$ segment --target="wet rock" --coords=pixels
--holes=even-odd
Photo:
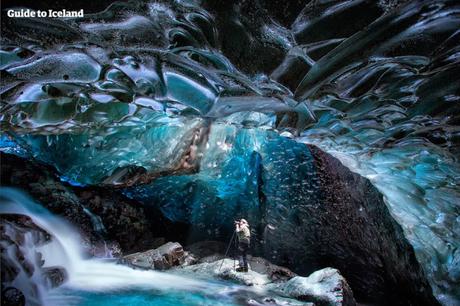
[[[70,188],[66,186],[54,175],[51,167],[47,167],[12,155],[1,153],[2,166],[1,177],[2,185],[21,188],[25,190],[37,201],[44,205],[47,209],[56,214],[62,216],[80,229],[86,245],[91,245],[91,241],[97,241],[98,237],[93,231],[93,226],[90,217],[85,213],[84,208]]]
[[[297,276],[286,268],[277,266],[262,258],[250,258],[250,268],[248,272],[236,272],[235,268],[237,265],[235,261],[226,257],[225,259],[197,264],[191,266],[174,268],[174,271],[183,274],[188,274],[196,276],[228,280],[247,286],[256,286],[278,295],[303,301],[312,303],[312,305],[327,306],[356,306],[352,291],[345,279],[340,274],[338,270],[331,268],[327,268],[314,272],[308,277]],[[273,277],[275,271],[284,275],[283,279],[277,277]]]
[[[244,284],[257,284],[261,283],[261,275],[263,275],[271,282],[286,281],[297,275],[295,273],[284,267],[276,265],[261,257],[248,256],[248,261],[250,268],[251,277],[239,277],[243,274],[233,273],[239,262],[235,259],[224,258],[225,246],[223,243],[212,241],[205,241],[195,243],[187,247],[191,254],[186,254],[186,258],[194,258],[192,262],[181,264],[182,267],[194,265],[192,267],[188,267],[184,270],[202,274],[209,274],[216,277],[224,279],[231,279]],[[222,264],[222,268],[216,269],[216,263]],[[263,283],[265,282],[265,277]]]
[[[32,219],[28,216],[19,214],[1,214],[1,221],[0,225],[2,233],[2,240],[6,239],[17,244],[24,244],[24,235],[28,233],[32,234],[32,239],[34,244],[38,246],[42,245],[49,242],[51,238],[50,234],[35,224]],[[5,232],[6,230],[5,226],[8,224],[14,228],[14,237],[7,237]]]
[[[185,254],[183,262],[181,265],[182,266],[188,266],[193,265],[199,262],[199,259],[197,257],[190,253],[188,252],[183,253]]]
[[[4,281],[9,282],[13,281],[19,272],[19,270],[14,264],[11,260],[3,256],[1,258],[1,268],[2,266],[1,273],[1,279]]]
[[[126,263],[134,267],[145,269],[150,269],[165,270],[169,269],[174,266],[177,266],[184,263],[186,255],[182,247],[179,243],[175,242],[169,242],[155,249],[137,253],[131,254],[123,257],[122,262]]]
[[[100,217],[106,232],[106,239],[115,241],[119,243],[123,253],[131,253],[136,251],[145,250],[147,246],[154,246],[154,238],[151,228],[151,223],[145,218],[143,208],[131,201],[122,195],[103,188],[93,187],[87,188],[74,188],[74,191],[82,204],[87,207],[96,215]],[[159,226],[163,223],[159,220],[151,220]]]
[[[49,281],[50,285],[50,287],[54,288],[59,286],[63,284],[67,278],[67,273],[65,269],[64,268],[54,267],[48,267],[43,269],[43,273],[45,278]]]
[[[356,304],[351,290],[348,284],[338,270],[331,268],[326,268],[321,270],[317,271],[306,277],[297,276],[286,282],[275,284],[271,284],[267,286],[272,291],[283,296],[290,297],[301,300],[312,302],[316,305],[333,306],[355,306]]]
[[[163,258],[162,262],[164,263],[165,267],[171,267],[177,265],[178,265],[183,261],[184,257],[184,252],[183,248],[179,243],[175,242],[169,242],[165,244],[156,249],[157,251]]]
[[[140,251],[159,246],[165,243],[165,238],[158,240],[160,235],[168,239],[177,239],[182,240],[188,227],[173,223],[164,218],[160,212],[152,210],[151,218],[147,219],[142,205],[109,188],[71,186],[59,180],[53,168],[9,154],[0,153],[2,162],[1,181],[4,186],[18,187],[28,191],[31,196],[52,212],[63,217],[75,226],[80,229],[84,244],[89,253],[101,257],[113,256],[117,257],[124,254]]]
[[[1,241],[0,240],[1,260],[1,287],[6,289],[2,291],[2,305],[16,305],[33,304],[41,300],[41,291],[52,287],[56,287],[64,283],[67,278],[66,269],[59,267],[43,267],[45,262],[41,254],[38,250],[39,247],[52,242],[52,236],[36,224],[30,217],[19,214],[1,214],[0,219]]]
[[[25,298],[23,294],[19,289],[12,287],[8,287],[3,290],[2,289],[1,298],[1,305],[4,306],[24,306],[25,304]]]

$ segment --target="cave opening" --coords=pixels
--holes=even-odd
[[[460,83],[458,2],[450,0],[410,1],[316,1],[288,0],[220,1],[196,0],[174,1],[32,1],[2,1],[0,64],[1,76],[1,150],[2,228],[2,286],[2,299],[29,305],[45,305],[53,290],[65,290],[64,295],[81,294],[82,301],[99,306],[112,303],[105,293],[120,290],[119,298],[133,304],[158,305],[165,303],[199,305],[221,301],[222,305],[261,304],[297,305],[303,301],[319,305],[457,305],[460,299],[459,120]],[[250,221],[252,274],[234,274],[238,247],[230,243],[230,258],[223,255],[235,229],[233,221],[242,218]],[[84,10],[83,18],[8,18],[9,9]],[[236,293],[228,294],[213,281],[227,280]],[[167,292],[163,297],[142,290],[124,294],[124,290],[138,290],[148,283],[152,291]],[[207,276],[206,284],[191,282],[190,277]],[[164,285],[168,283],[177,285],[172,295]],[[67,258],[58,257],[51,249],[59,249]],[[252,289],[265,288],[266,296]],[[81,240],[79,247],[69,237]]]

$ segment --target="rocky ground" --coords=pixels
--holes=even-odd
[[[178,242],[168,242],[154,249],[130,254],[120,258],[119,263],[127,265],[137,269],[167,270],[172,273],[210,280],[224,280],[248,287],[248,291],[263,297],[264,301],[276,305],[312,305],[349,306],[356,305],[351,289],[345,279],[338,270],[331,268],[319,270],[307,277],[298,276],[287,268],[275,265],[263,258],[249,256],[250,271],[244,273],[235,271],[236,263],[234,259],[222,256],[224,246],[221,242],[209,241],[202,241],[189,246],[185,250]],[[34,223],[28,216],[15,214],[3,214],[1,220],[1,227],[2,301],[2,305],[12,305],[19,306],[31,303],[35,300],[39,301],[41,296],[47,289],[59,286],[65,282],[67,276],[64,267],[43,267],[44,261],[38,247],[51,242],[52,236]]]
[[[260,290],[274,295],[306,302],[306,305],[348,306],[357,305],[352,292],[347,282],[337,269],[331,268],[325,268],[312,273],[309,277],[298,276],[287,268],[275,265],[263,258],[249,256],[250,271],[237,273],[235,269],[238,265],[234,259],[225,257],[220,253],[211,254],[208,250],[222,250],[222,244],[218,242],[207,241],[191,245],[185,249],[177,242],[169,242],[155,249],[128,255],[121,260],[122,264],[127,264],[135,268],[144,269],[169,270],[173,273],[206,279],[217,279],[229,281],[250,287],[256,287]],[[209,252],[201,252],[204,244]],[[192,250],[199,251],[194,254]]]

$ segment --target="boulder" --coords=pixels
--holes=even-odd
[[[25,304],[25,298],[23,293],[18,289],[14,287],[7,287],[6,289],[2,290],[1,297],[1,305],[4,306],[24,306]]]
[[[344,277],[340,274],[338,270],[331,268],[324,268],[313,273],[307,277],[296,276],[286,282],[269,284],[267,288],[273,292],[280,295],[305,301],[312,302],[316,305],[323,306],[352,306],[356,305],[351,289]]]
[[[57,287],[64,283],[64,282],[67,278],[67,273],[65,269],[58,267],[45,267],[47,268],[43,268],[43,274],[44,278],[48,281],[50,287],[53,288]]]
[[[184,263],[187,255],[184,251],[182,246],[176,242],[169,242],[155,249],[149,250],[144,252],[140,252],[128,255],[123,258],[123,262],[128,264],[134,267],[145,269],[152,269],[163,270],[170,269],[171,267],[180,265]]]
[[[190,274],[196,277],[208,279],[211,278],[232,281],[238,284],[249,286],[255,286],[261,288],[263,292],[271,294],[275,297],[282,297],[291,300],[303,301],[303,305],[328,306],[355,306],[356,304],[352,291],[344,277],[340,274],[338,270],[331,268],[327,268],[317,271],[306,277],[297,276],[292,272],[286,268],[274,265],[262,258],[256,257],[249,258],[250,268],[248,272],[236,272],[237,263],[233,260],[228,258],[211,262],[204,262],[186,267],[182,266],[174,268],[174,272],[184,275]],[[209,256],[205,258],[210,258],[213,256]]]

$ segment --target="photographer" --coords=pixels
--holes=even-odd
[[[249,226],[248,222],[244,219],[239,220],[235,221],[235,229],[238,239],[238,249],[240,257],[239,258],[239,267],[235,270],[238,272],[248,272],[247,253],[250,243],[250,233]]]

